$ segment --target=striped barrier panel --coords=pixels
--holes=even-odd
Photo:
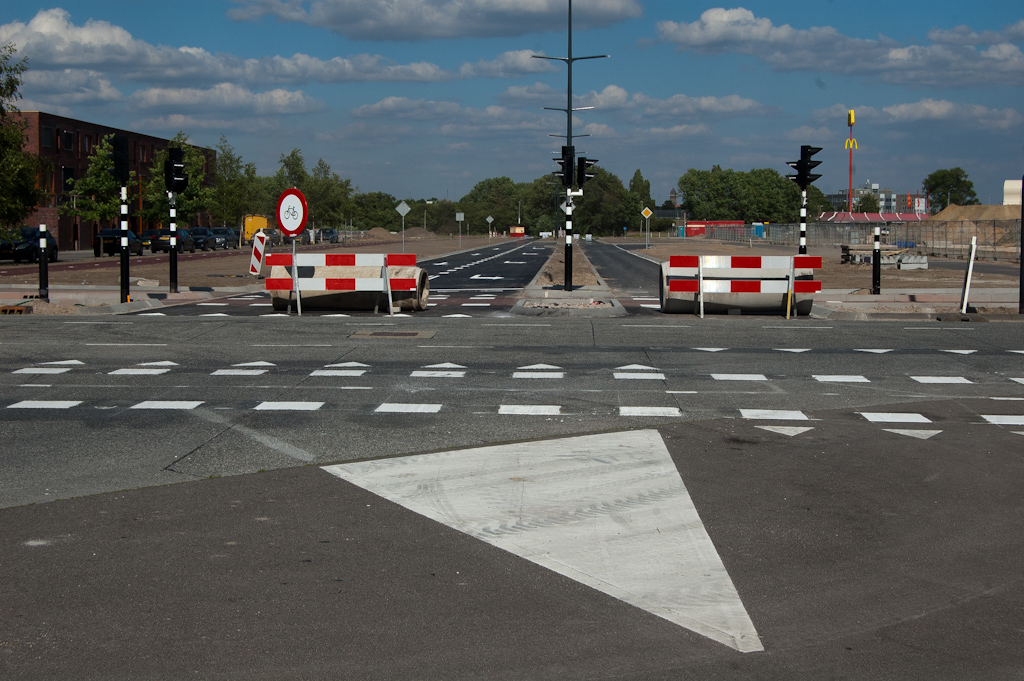
[[[787,315],[794,306],[799,314],[809,312],[811,301],[806,295],[821,292],[821,282],[812,280],[813,270],[822,267],[822,258],[815,256],[671,256],[669,262],[663,263],[661,287],[663,312],[698,312],[703,316],[705,305],[714,311],[748,311],[764,312],[785,309]]]
[[[429,293],[429,281],[426,271],[416,266],[416,254],[364,254],[342,253],[298,254],[293,257],[290,253],[267,254],[265,263],[272,269],[265,281],[265,289],[270,292],[274,309],[279,311],[286,310],[294,304],[300,312],[303,306],[322,309],[386,309],[390,312],[400,309],[425,310]]]

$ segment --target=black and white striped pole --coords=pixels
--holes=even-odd
[[[120,241],[121,245],[120,262],[120,281],[121,303],[125,303],[130,302],[129,277],[129,260],[130,254],[128,246],[128,219],[127,186],[121,186],[121,204],[120,208],[121,216],[120,228],[121,230]]]
[[[170,204],[169,214],[170,246],[169,250],[170,274],[170,282],[169,291],[172,293],[178,293],[178,274],[177,251],[176,218],[176,192],[168,192]]]
[[[49,303],[48,290],[48,261],[47,236],[47,229],[45,224],[40,224],[39,229],[39,291],[38,298],[44,302]]]
[[[807,192],[806,188],[802,188],[801,193],[800,224],[799,249],[799,255],[807,255],[806,219],[807,221]]]
[[[881,227],[875,224],[874,231],[874,238],[872,262],[872,295],[880,295],[881,271],[881,258],[880,237]]]
[[[573,207],[573,191],[569,187],[565,204],[566,223],[565,223],[564,276],[564,291],[572,291],[572,257],[573,235],[573,224],[572,219]]]

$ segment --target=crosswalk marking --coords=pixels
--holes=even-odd
[[[795,410],[754,409],[753,409],[739,409],[742,418],[752,420],[773,420],[806,421],[810,418],[801,411]]]
[[[137,368],[123,368],[108,372],[108,375],[134,375],[149,376],[160,375],[169,372],[170,368],[159,368],[147,367]]]
[[[157,400],[151,401],[144,401],[130,407],[130,409],[157,410],[189,410],[194,409],[203,404],[203,401],[171,401],[167,400],[163,401]]]
[[[971,384],[973,382],[963,377],[941,376],[911,376],[910,378],[918,383],[927,384]]]
[[[62,374],[70,371],[70,367],[29,367],[13,371],[14,374],[28,374],[51,375]]]
[[[437,413],[442,409],[442,404],[426,404],[404,403],[385,403],[380,405],[375,409],[375,413]]]
[[[767,377],[762,374],[711,374],[712,378],[717,381],[768,381]]]
[[[300,411],[314,411],[319,409],[326,403],[322,402],[279,402],[265,401],[253,408],[256,410]]]
[[[857,375],[814,375],[813,378],[820,382],[836,382],[859,383],[869,383],[870,381],[863,376]]]
[[[882,429],[886,432],[912,437],[919,439],[926,440],[942,432],[941,430],[930,430],[908,429]]]
[[[1004,425],[1017,426],[1024,425],[1024,416],[1020,415],[981,415],[985,420],[994,425]]]
[[[363,375],[368,372],[364,369],[318,369],[310,373],[310,376],[319,377],[358,377]]]
[[[560,379],[564,378],[564,372],[558,371],[515,371],[512,376],[515,379]]]
[[[645,416],[662,417],[679,417],[682,415],[679,408],[675,407],[652,407],[630,406],[619,406],[619,416],[634,416],[641,417]]]
[[[932,421],[921,414],[915,413],[885,412],[858,412],[867,420],[874,423],[932,423]]]
[[[557,405],[500,405],[499,410],[499,414],[508,415],[560,415],[561,406]]]
[[[613,372],[613,378],[620,380],[665,380],[665,374],[658,372],[649,373],[631,372]]]
[[[7,408],[36,409],[67,409],[82,404],[82,401],[76,401],[70,400],[66,401],[56,400],[26,400],[8,406]]]
[[[261,375],[267,373],[268,369],[241,369],[234,368],[230,369],[222,369],[214,371],[209,375],[216,376],[252,376]]]

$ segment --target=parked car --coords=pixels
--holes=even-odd
[[[160,229],[149,229],[143,231],[140,236],[140,240],[141,240],[144,248],[151,248],[152,244],[152,238]]]
[[[109,228],[100,230],[99,234],[94,238],[93,243],[94,257],[100,257],[103,255],[119,255],[121,251],[121,245],[122,229]],[[142,255],[144,250],[143,241],[132,232],[127,229],[128,241],[128,251],[137,255]]]
[[[29,262],[37,262],[39,255],[39,232],[38,228],[23,226],[13,234],[13,238],[0,242],[0,259],[10,259],[17,263],[22,261]],[[48,261],[53,262],[58,261],[59,251],[56,240],[50,231],[46,231]]]
[[[160,229],[154,236],[151,245],[151,249],[153,253],[162,252],[170,253],[170,247],[171,229]],[[195,241],[187,229],[177,229],[176,234],[177,244],[176,251],[180,253],[186,250],[194,254],[196,247]]]
[[[215,235],[209,228],[201,227],[196,227],[191,230],[192,237],[195,241],[196,247],[204,251],[209,250],[216,250],[217,246],[217,240]]]
[[[224,227],[220,228],[215,227],[211,230],[214,235],[218,237],[218,245],[227,248],[235,249],[239,248],[239,237],[238,232],[232,229]]]
[[[324,229],[320,231],[318,238],[318,242],[338,243],[339,239],[339,235],[337,229],[330,228],[332,229]]]
[[[269,228],[263,231],[267,238],[267,245],[282,245],[284,241],[283,234],[278,230],[274,228]]]

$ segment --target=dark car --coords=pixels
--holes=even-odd
[[[151,247],[152,253],[162,252],[166,252],[170,253],[170,247],[171,229],[161,229],[152,237]],[[176,251],[180,253],[186,250],[194,254],[196,248],[195,241],[187,229],[176,229]]]
[[[273,246],[276,245],[282,245],[284,241],[283,234],[275,228],[270,228],[263,231],[267,238],[267,245]]]
[[[38,228],[24,226],[14,232],[13,238],[0,242],[0,259],[11,259],[15,262],[37,262],[39,255],[39,232]],[[56,240],[48,230],[46,235],[48,259],[51,263],[58,260],[59,251]]]
[[[94,257],[100,257],[103,255],[119,255],[121,251],[121,244],[122,230],[110,228],[101,230],[98,235],[94,238],[93,243]],[[128,238],[128,252],[138,255],[142,255],[144,248],[143,241],[129,230],[125,231]]]
[[[337,229],[332,228],[320,230],[318,241],[322,243],[324,242],[331,243],[338,243],[339,239],[339,235]]]
[[[218,240],[218,245],[219,247],[236,249],[239,248],[239,237],[238,232],[229,228],[223,227],[221,228],[212,228],[211,230]]]
[[[160,229],[149,229],[143,231],[140,236],[140,240],[142,241],[144,248],[151,248],[152,242],[152,238]]]
[[[204,251],[209,250],[216,250],[218,245],[216,236],[209,228],[201,227],[195,227],[190,231],[195,242],[196,248],[200,249]],[[223,242],[220,246],[223,247]]]

